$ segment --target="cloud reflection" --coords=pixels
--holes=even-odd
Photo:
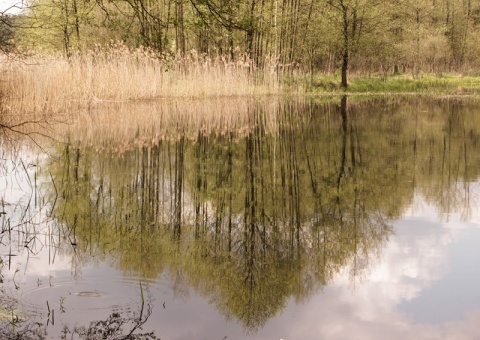
[[[362,282],[352,283],[347,268],[343,271],[326,290],[301,306],[290,304],[282,315],[268,324],[255,338],[260,339],[273,332],[286,339],[480,339],[480,300],[478,296],[470,296],[476,292],[471,282],[479,282],[480,274],[478,270],[480,251],[476,245],[480,244],[480,232],[478,223],[471,223],[478,220],[480,210],[476,208],[470,221],[462,222],[461,214],[451,214],[447,222],[440,222],[437,209],[418,196],[416,200],[416,208],[408,211],[405,218],[394,224],[395,234],[383,250],[380,262],[363,278]]]

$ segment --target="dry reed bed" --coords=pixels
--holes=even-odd
[[[263,68],[257,68],[246,56],[235,61],[223,55],[213,58],[192,51],[186,57],[164,57],[147,48],[130,49],[120,44],[113,44],[105,49],[99,46],[94,50],[76,54],[68,58],[52,56],[38,56],[17,62],[4,63],[0,64],[1,79],[0,88],[2,95],[3,111],[19,113],[56,113],[74,110],[83,107],[88,103],[99,101],[127,101],[171,97],[244,96],[258,94],[275,93],[278,89],[277,78],[275,73],[276,65],[273,59],[266,60]]]

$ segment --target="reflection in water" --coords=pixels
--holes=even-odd
[[[361,282],[373,264],[377,262],[392,233],[392,221],[400,218],[413,201],[415,193],[421,193],[447,218],[453,212],[460,211],[467,220],[471,203],[470,183],[478,179],[480,160],[475,153],[479,135],[477,118],[470,110],[469,103],[453,100],[449,101],[390,99],[349,103],[344,96],[339,104],[306,102],[283,102],[248,104],[240,121],[233,118],[218,129],[198,129],[205,122],[189,121],[185,125],[169,116],[175,135],[162,131],[162,138],[149,136],[150,127],[136,127],[128,137],[121,131],[105,131],[105,138],[71,134],[69,143],[57,148],[53,160],[43,168],[43,178],[51,178],[46,216],[52,216],[55,227],[50,230],[57,254],[71,259],[73,273],[80,276],[83,265],[105,261],[126,273],[133,272],[147,280],[155,280],[168,272],[176,296],[185,296],[191,288],[209,300],[228,319],[238,320],[248,332],[254,333],[285,308],[290,299],[305,302],[315,293],[328,287],[339,273],[348,268],[350,281]],[[129,143],[119,148],[118,136]]]
[[[84,339],[93,340],[116,339],[140,339],[145,340],[152,339],[158,339],[153,332],[141,332],[142,325],[146,323],[152,312],[152,306],[144,301],[142,301],[139,311],[135,313],[128,313],[123,315],[118,312],[112,313],[106,320],[91,321],[88,327],[82,326],[75,326],[71,330],[66,324],[62,330],[59,338],[64,339]],[[0,335],[2,339],[19,340],[24,340],[45,339],[47,335],[46,328],[44,324],[37,322],[26,322],[26,320],[21,320],[12,310],[10,315],[3,317],[0,324]],[[52,309],[49,313],[47,322],[47,326],[55,323],[54,310]],[[4,321],[3,318],[8,318]]]
[[[49,200],[42,189],[45,185],[49,187],[56,182],[39,177],[38,166],[46,161],[46,155],[42,149],[40,156],[25,151],[31,141],[26,135],[9,129],[0,139],[2,147],[1,185],[2,193],[0,200],[0,214],[1,222],[0,241],[2,245],[0,263],[0,283],[13,283],[13,289],[17,290],[24,289],[25,284],[13,259],[22,258],[22,264],[26,269],[29,265],[30,259],[35,259],[46,251],[49,264],[53,264],[57,247],[60,242],[61,230],[51,215],[55,206],[55,200]],[[55,326],[55,320],[62,322],[62,314],[66,312],[66,305],[70,309],[76,307],[66,302],[67,296],[60,296],[60,308],[50,307],[48,295],[42,294],[44,283],[38,278],[34,288],[29,287],[22,292],[24,299],[31,293],[40,297],[48,310],[47,315],[36,315],[35,310],[27,312],[24,307],[27,300],[18,302],[6,284],[1,286],[0,309],[0,339],[45,339],[49,334],[49,327]],[[144,289],[140,283],[140,300],[137,311],[133,310],[138,304],[130,304],[126,310],[115,311],[106,320],[92,321],[88,327],[74,325],[71,330],[64,323],[61,333],[61,339],[103,339],[107,338],[144,339],[156,339],[154,332],[140,332],[141,327],[148,319],[152,312],[152,303],[148,290]],[[78,296],[97,297],[96,292],[80,292]],[[5,271],[13,272],[13,277],[5,279],[3,275]],[[51,275],[47,284],[51,289],[54,285]],[[56,338],[60,336],[60,332],[55,335],[49,335]],[[118,299],[114,302],[118,305]]]
[[[149,301],[145,301],[141,284],[140,283],[141,297],[141,304],[137,313],[128,313],[127,315],[123,315],[119,312],[115,312],[108,316],[108,318],[104,320],[96,321],[91,322],[88,327],[82,326],[75,326],[72,330],[65,326],[62,331],[62,339],[75,339],[79,338],[95,340],[112,339],[151,340],[158,339],[153,332],[140,332],[143,326],[148,320],[152,313],[153,307]]]
[[[352,277],[360,275],[391,233],[386,221],[401,214],[397,206],[382,201],[382,190],[392,193],[398,191],[393,178],[399,175],[394,171],[387,175],[381,188],[373,183],[376,173],[385,173],[381,163],[367,167],[370,150],[362,141],[363,135],[346,108],[346,100],[342,100],[340,114],[333,111],[323,118],[314,111],[293,114],[295,107],[284,105],[278,115],[278,134],[267,134],[262,125],[265,112],[253,111],[250,131],[238,137],[234,132],[220,136],[199,134],[192,140],[183,137],[123,153],[121,157],[105,158],[91,153],[87,150],[67,145],[63,151],[62,161],[54,163],[50,170],[58,180],[57,187],[61,197],[53,214],[69,229],[68,235],[75,247],[75,258],[87,253],[103,253],[102,248],[108,245],[118,253],[118,265],[125,270],[138,269],[145,276],[155,278],[166,269],[174,276],[175,288],[180,295],[188,284],[207,297],[229,318],[240,320],[247,330],[255,330],[280,311],[290,296],[301,301],[327,284],[342,266],[352,265]],[[341,129],[324,124],[326,118],[334,121],[338,116]]]

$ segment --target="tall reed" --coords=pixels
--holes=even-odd
[[[246,56],[233,60],[226,56],[211,57],[192,51],[185,56],[169,56],[161,55],[150,49],[141,47],[133,49],[119,43],[113,43],[106,47],[98,46],[93,50],[75,54],[69,58],[58,56],[37,56],[18,62],[0,65],[1,74],[0,91],[3,95],[3,110],[15,112],[59,112],[77,107],[83,107],[86,102],[111,101],[126,101],[174,97],[247,96],[246,95],[277,93],[279,89],[276,72],[277,68],[275,59],[271,58],[266,59],[261,68],[255,66],[253,62]]]

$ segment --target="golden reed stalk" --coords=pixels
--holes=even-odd
[[[113,43],[107,47],[98,46],[93,50],[78,53],[68,58],[57,56],[35,56],[19,62],[0,63],[0,109],[13,113],[55,113],[71,111],[76,108],[85,107],[86,103],[106,101],[120,102],[177,97],[211,97],[248,96],[260,94],[276,94],[279,90],[276,71],[278,69],[276,60],[267,57],[261,68],[255,66],[253,62],[245,56],[233,60],[226,56],[210,57],[193,51],[182,57],[163,56],[148,48],[129,48],[120,43]]]

